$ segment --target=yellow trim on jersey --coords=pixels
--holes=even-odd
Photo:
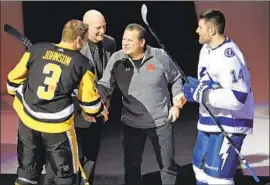
[[[95,115],[98,111],[100,111],[101,106],[102,104],[100,100],[99,103],[94,105],[95,106],[81,106],[83,110],[87,113],[91,115]]]
[[[79,85],[78,94],[78,98],[82,103],[83,104],[82,107],[84,110],[86,112],[90,114],[94,114],[98,112],[100,109],[102,105],[101,101],[97,101],[96,104],[91,104],[93,102],[99,99],[100,97],[95,86],[94,81],[95,76],[92,72],[88,70],[84,75]],[[89,104],[89,103],[92,105],[89,106],[84,104]]]
[[[27,65],[28,62],[30,57],[30,53],[29,52],[25,52],[18,64],[15,67],[15,68],[10,71],[8,75],[8,80],[13,83],[18,84],[24,84],[22,83],[26,80],[28,72]]]
[[[23,109],[24,109],[22,102],[15,96],[13,104],[13,106],[21,120],[26,126],[34,130],[47,133],[60,133],[65,132],[69,130],[74,126],[74,121],[73,123],[74,117],[74,115],[73,115],[67,120],[63,122],[57,123],[50,123],[42,122],[35,120],[26,114]]]
[[[54,44],[55,46],[65,49],[74,50],[75,52],[75,49],[71,47],[64,46],[63,44],[57,43],[59,44]]]
[[[8,94],[11,95],[15,95],[16,93],[17,92],[9,89],[7,89]]]
[[[67,136],[69,140],[71,151],[72,152],[73,168],[74,171],[72,172],[77,173],[79,170],[79,161],[78,146],[76,137],[76,133],[74,127],[72,127],[69,131],[65,132],[67,133]]]

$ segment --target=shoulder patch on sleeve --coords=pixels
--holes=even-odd
[[[226,50],[225,48],[224,55],[227,57],[231,57],[235,56],[235,52],[231,49],[233,48],[227,48]]]

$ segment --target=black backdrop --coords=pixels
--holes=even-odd
[[[121,41],[123,32],[126,25],[133,22],[144,25],[141,16],[141,6],[144,2],[148,8],[148,22],[165,46],[167,50],[177,62],[186,74],[189,75],[196,76],[199,50],[201,46],[198,43],[195,31],[197,27],[197,17],[194,2],[190,1],[186,2],[152,2],[135,1],[121,2],[91,1],[69,2],[52,2],[46,1],[48,2],[23,2],[23,9],[24,27],[25,35],[31,39],[33,43],[43,41],[48,41],[56,43],[60,41],[61,37],[61,33],[64,23],[71,19],[82,19],[84,13],[90,9],[96,9],[103,13],[105,17],[107,25],[107,34],[114,37],[117,45],[117,49],[121,49]],[[185,117],[190,115],[192,113],[197,114],[196,107],[195,105],[187,105],[185,109],[189,112]],[[150,33],[147,40],[150,45],[158,47],[157,43]],[[120,111],[116,109],[114,109],[117,115],[118,117]]]

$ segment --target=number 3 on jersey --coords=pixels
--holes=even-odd
[[[46,91],[44,86],[39,86],[37,90],[37,96],[41,99],[49,100],[53,99],[56,88],[62,72],[62,70],[59,65],[51,63],[49,63],[45,65],[43,69],[43,74],[50,74],[51,71],[52,73],[51,77],[46,77],[44,81],[44,84],[48,86],[47,91]]]

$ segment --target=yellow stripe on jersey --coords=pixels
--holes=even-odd
[[[63,122],[57,123],[49,123],[38,121],[34,119],[29,116],[24,112],[24,108],[22,102],[15,96],[13,104],[13,106],[18,115],[24,124],[28,127],[34,130],[47,133],[60,133],[65,132],[69,130],[74,126],[74,121],[73,123],[74,117],[74,115],[73,115],[67,120]]]
[[[14,69],[9,72],[8,76],[8,80],[13,83],[18,85],[21,84],[26,80],[28,72],[27,65],[28,62],[30,57],[30,53],[29,52],[25,52],[21,59]]]
[[[77,143],[76,134],[74,127],[73,127],[68,131],[66,132],[67,136],[68,137],[71,150],[72,154],[73,166],[74,174],[78,172],[79,170],[79,160],[78,147]]]
[[[53,44],[56,46],[64,49],[75,50],[74,48],[65,46],[63,44],[57,43],[59,44]]]
[[[8,94],[14,96],[16,93],[17,92],[10,89],[7,89]]]
[[[81,103],[82,108],[86,113],[90,114],[94,114],[98,113],[102,106],[102,105],[101,101],[96,101],[100,99],[100,97],[95,86],[94,81],[95,76],[92,72],[88,71],[84,74],[84,75],[80,83],[78,90],[78,98],[82,104]]]

